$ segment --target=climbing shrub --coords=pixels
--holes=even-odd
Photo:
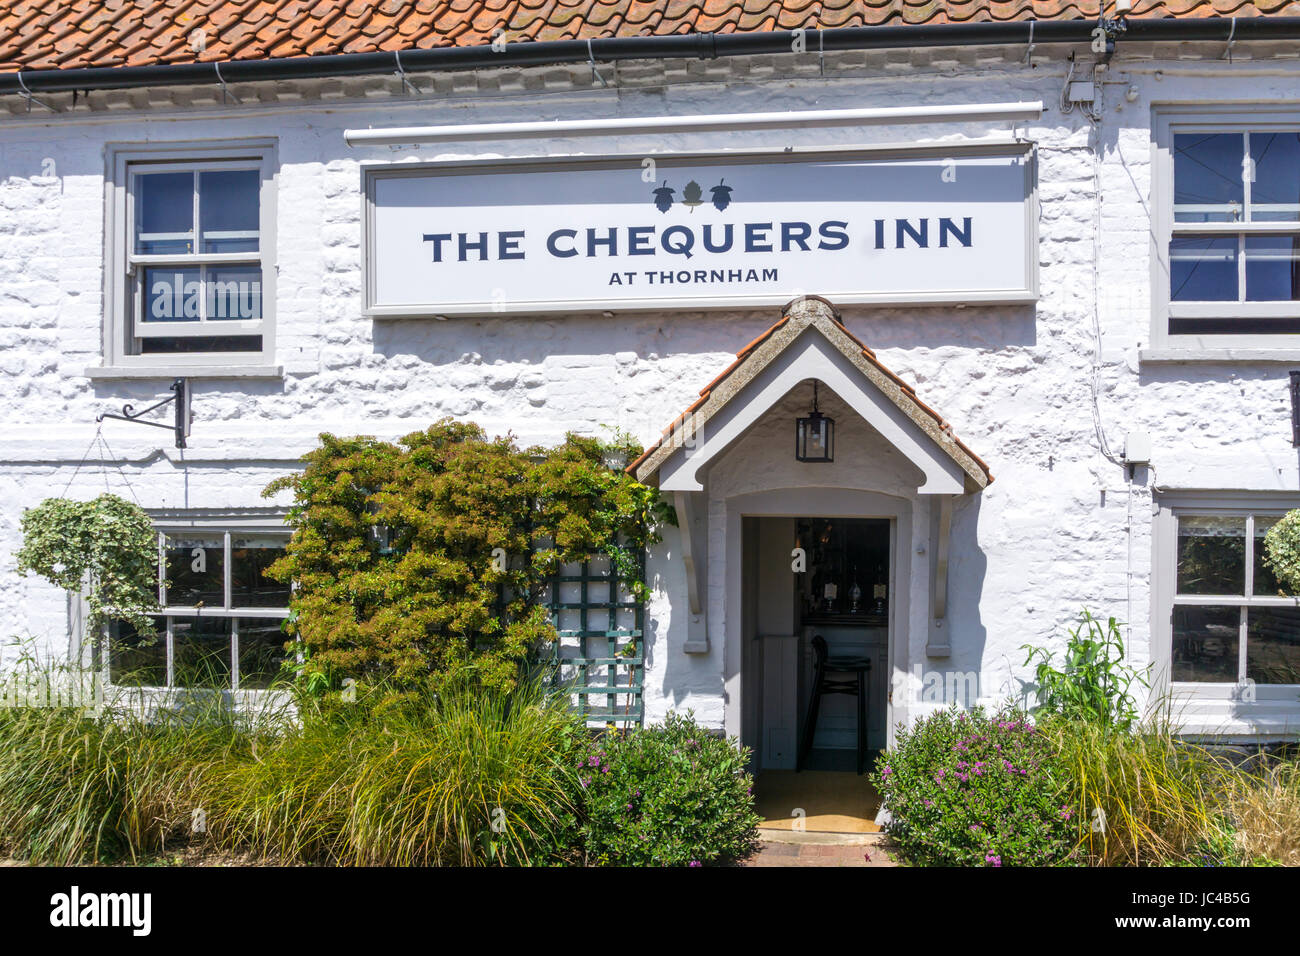
[[[509,436],[491,439],[475,424],[445,419],[392,443],[366,437],[341,438],[324,433],[319,447],[304,457],[304,471],[272,481],[264,493],[293,492],[289,521],[295,532],[285,554],[267,573],[297,583],[291,603],[293,629],[307,656],[307,669],[335,685],[344,677],[411,688],[471,665],[484,686],[510,688],[531,654],[556,636],[544,603],[547,581],[565,563],[605,553],[640,598],[647,588],[639,576],[639,552],[658,538],[655,527],[670,516],[654,489],[640,484],[620,469],[640,449],[623,437],[608,441],[569,434],[559,447],[520,448]]]

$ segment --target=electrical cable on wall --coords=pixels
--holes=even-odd
[[[1069,93],[1075,74],[1075,60],[1073,54],[1069,58],[1069,64],[1068,71],[1061,92],[1058,103],[1060,111],[1063,115],[1067,115],[1073,112],[1075,104],[1069,98]]]
[[[1105,458],[1113,464],[1123,465],[1122,459],[1113,452],[1105,433],[1100,404],[1100,374],[1102,363],[1102,332],[1100,318],[1100,294],[1101,284],[1100,265],[1102,246],[1102,215],[1100,127],[1100,118],[1094,110],[1085,110],[1091,128],[1090,137],[1094,199],[1093,248],[1092,316],[1094,345],[1090,382],[1094,426],[1100,451]]]
[[[1126,638],[1131,645],[1133,612],[1132,599],[1132,583],[1134,575],[1134,528],[1133,515],[1134,475],[1125,458],[1113,451],[1107,436],[1101,408],[1101,372],[1103,361],[1103,347],[1101,317],[1102,196],[1101,181],[1102,148],[1101,141],[1102,123],[1105,117],[1103,73],[1112,54],[1109,48],[1104,58],[1093,63],[1091,74],[1091,102],[1083,101],[1080,109],[1089,122],[1089,150],[1091,154],[1094,201],[1093,208],[1092,302],[1093,352],[1089,381],[1093,423],[1099,451],[1106,460],[1124,468],[1126,497],[1125,533],[1126,537],[1125,619]],[[1068,115],[1079,103],[1070,95],[1076,72],[1076,61],[1071,55],[1069,69],[1060,96],[1061,112]],[[1099,24],[1105,29],[1104,0],[1099,9]]]
[[[1092,107],[1082,110],[1089,120],[1094,198],[1093,258],[1093,299],[1092,312],[1094,348],[1090,378],[1091,401],[1094,426],[1100,452],[1111,464],[1125,465],[1123,458],[1112,451],[1106,433],[1101,410],[1100,381],[1103,354],[1100,309],[1102,226],[1101,155],[1101,121],[1103,116],[1099,84],[1095,84],[1096,100]],[[1125,618],[1126,642],[1131,645],[1133,612],[1132,602],[1133,556],[1133,477],[1131,469],[1124,468],[1126,491],[1125,533],[1126,537]],[[1094,66],[1094,79],[1098,73]]]
[[[1098,83],[1099,74],[1106,64],[1099,60],[1092,67],[1093,102],[1082,109],[1090,124],[1089,149],[1091,153],[1094,202],[1092,277],[1092,317],[1094,337],[1094,347],[1090,383],[1094,427],[1101,455],[1114,464],[1123,464],[1122,460],[1112,452],[1105,431],[1100,408],[1100,371],[1102,363],[1102,334],[1100,318],[1100,295],[1101,281],[1100,268],[1102,241],[1101,144],[1101,123],[1104,119],[1103,84]],[[1070,94],[1076,71],[1076,61],[1072,53],[1068,72],[1061,93],[1060,102],[1063,115],[1071,113],[1076,105]],[[1104,25],[1104,0],[1099,5],[1098,23]]]

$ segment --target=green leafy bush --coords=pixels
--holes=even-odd
[[[1265,549],[1264,562],[1287,594],[1300,594],[1300,508],[1288,512],[1269,529],[1264,538]]]
[[[965,713],[954,708],[933,713],[909,728],[899,729],[895,748],[881,757],[871,778],[892,818],[884,827],[907,862],[923,865],[1051,865],[1068,861],[1074,844],[1074,816],[1077,812],[1051,768],[1052,746],[1022,712],[1008,707],[990,716],[981,707]]]
[[[1078,626],[1070,630],[1061,668],[1054,667],[1055,654],[1046,649],[1023,645],[1027,652],[1026,665],[1037,660],[1034,689],[1038,699],[1037,712],[1060,715],[1067,719],[1097,723],[1124,731],[1130,730],[1139,718],[1137,701],[1129,689],[1135,684],[1147,686],[1144,673],[1127,664],[1118,622],[1113,616],[1103,623],[1084,609]]]
[[[488,439],[478,426],[447,419],[393,442],[322,435],[320,447],[306,456],[303,472],[273,481],[265,494],[288,490],[294,494],[288,520],[295,530],[286,554],[268,573],[296,584],[291,602],[297,639],[309,656],[308,668],[334,686],[344,677],[411,688],[472,662],[482,683],[507,688],[517,679],[521,664],[555,635],[543,603],[549,580],[562,564],[604,553],[639,598],[647,591],[640,577],[640,552],[654,539],[657,520],[670,518],[654,489],[638,483],[616,467],[640,450],[629,441],[606,442],[570,435],[560,447],[521,449],[509,438]]]
[[[750,751],[733,740],[718,738],[696,723],[692,715],[669,714],[665,723],[620,735],[609,734],[580,757],[578,783],[582,793],[583,821],[581,831],[589,861],[602,865],[645,866],[693,866],[745,857],[753,848],[760,820],[753,809],[752,780],[746,769]]]

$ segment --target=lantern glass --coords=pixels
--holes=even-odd
[[[796,459],[805,462],[832,462],[834,449],[834,420],[814,410],[809,416],[797,419],[796,448]]]

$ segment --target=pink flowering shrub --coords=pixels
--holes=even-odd
[[[990,716],[981,707],[965,713],[954,708],[932,714],[909,729],[900,729],[894,749],[881,755],[871,778],[892,818],[884,827],[905,860],[918,865],[954,865],[1001,866],[1050,865],[1071,862],[1076,829],[1062,777],[1052,771],[1052,746],[1023,712],[1007,707]]]
[[[746,769],[749,752],[735,740],[716,737],[687,714],[670,713],[663,724],[644,727],[625,736],[608,735],[580,757],[576,770],[583,819],[581,829],[588,861],[600,865],[637,866],[697,866],[745,857],[754,846],[760,819],[754,812],[753,781]]]

